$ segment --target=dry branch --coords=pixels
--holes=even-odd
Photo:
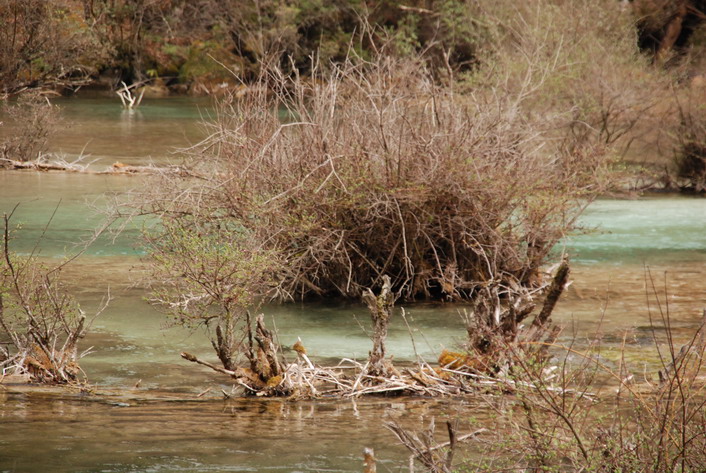
[[[433,368],[419,358],[415,365],[398,370],[385,357],[385,340],[394,304],[395,297],[388,277],[384,276],[380,294],[376,296],[368,289],[363,294],[363,299],[371,313],[373,328],[372,340],[373,346],[368,360],[364,363],[344,358],[336,367],[323,367],[312,363],[301,340],[297,340],[292,348],[297,354],[297,362],[287,364],[280,360],[280,349],[273,333],[264,326],[264,314],[257,315],[254,329],[247,332],[248,343],[241,348],[250,362],[250,368],[225,369],[183,353],[184,358],[232,377],[250,393],[260,396],[291,396],[296,398],[327,396],[354,397],[366,395],[414,395],[434,397],[471,393],[491,387],[512,391],[519,389],[538,389],[534,385],[515,381],[499,368],[519,361],[515,357],[543,357],[547,346],[556,339],[559,330],[547,322],[557,300],[543,304],[547,318],[543,324],[520,329],[509,337],[505,334],[485,333],[493,343],[493,351],[463,353],[444,350],[439,358],[439,368]],[[557,271],[551,288],[564,287],[568,273],[568,262],[564,261]],[[499,309],[501,322],[506,317],[518,317],[515,311]],[[526,343],[530,337],[544,339],[542,343]],[[547,297],[558,298],[562,291],[555,289]],[[570,392],[565,388],[558,388],[560,392]],[[491,308],[486,313],[499,312]]]
[[[460,436],[456,435],[455,429],[450,422],[446,421],[447,432],[449,436],[449,441],[438,444],[434,442],[435,424],[433,417],[427,430],[423,432],[414,433],[407,430],[402,427],[396,422],[388,422],[385,425],[412,454],[410,461],[410,471],[413,472],[413,460],[415,459],[424,465],[427,470],[433,473],[452,473],[452,462],[455,448],[458,443],[478,436],[480,434],[488,430],[483,428],[471,433]],[[445,455],[438,451],[446,449]]]
[[[564,290],[568,282],[570,271],[570,269],[567,257],[564,257],[559,267],[556,272],[548,291],[541,311],[534,319],[532,325],[533,328],[538,328],[544,326],[550,318],[555,306]]]
[[[146,81],[140,81],[142,82],[131,84],[129,87],[125,82],[121,82],[122,87],[115,92],[121,100],[123,107],[129,110],[135,110],[140,104],[144,95],[145,89],[143,86]],[[140,90],[139,95],[135,95],[135,91],[139,88]]]
[[[12,213],[3,217],[4,229],[1,237],[2,247],[2,257],[0,261],[0,337],[7,341],[6,346],[0,348],[0,373],[26,376],[32,381],[41,383],[78,384],[81,370],[77,362],[81,356],[78,351],[78,341],[84,337],[89,325],[77,302],[63,291],[59,275],[62,265],[49,269],[38,262],[35,254],[25,257],[19,257],[10,251],[10,224]]]
[[[373,347],[369,355],[369,363],[367,373],[372,376],[389,376],[392,371],[391,364],[385,358],[385,340],[387,336],[388,326],[391,317],[394,304],[396,298],[392,291],[391,282],[389,277],[386,274],[383,278],[383,285],[380,294],[376,297],[370,289],[363,292],[362,299],[370,311],[373,324]]]
[[[83,163],[83,157],[81,156],[71,162],[59,156],[49,155],[43,154],[36,159],[23,161],[0,157],[0,169],[44,171],[57,171],[88,174],[126,174],[130,175],[147,174],[156,175],[179,174],[185,176],[189,174],[188,170],[179,166],[129,165],[117,162],[102,170],[90,168],[91,162],[87,163]]]

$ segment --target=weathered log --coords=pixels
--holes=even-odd
[[[54,161],[50,161],[43,157],[29,161],[21,161],[0,157],[0,169],[21,170],[30,170],[46,172],[51,171],[57,171],[90,174],[159,174],[170,173],[184,175],[189,175],[187,169],[177,166],[129,165],[119,162],[113,164],[103,171],[94,170],[89,168],[87,164],[83,164],[78,160],[71,162],[66,162],[61,159]]]
[[[46,162],[38,160],[30,161],[18,161],[5,158],[0,158],[0,166],[8,169],[21,170],[28,169],[26,170],[49,171],[66,171],[77,172],[81,170],[80,168],[73,167],[69,164],[55,163]]]

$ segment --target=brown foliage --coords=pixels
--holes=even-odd
[[[570,227],[584,204],[600,191],[594,178],[601,165],[601,149],[582,146],[581,160],[565,146],[542,149],[542,129],[552,122],[528,120],[522,108],[523,97],[494,96],[492,102],[458,94],[434,84],[422,63],[381,58],[373,62],[350,61],[327,76],[289,79],[272,70],[245,98],[224,103],[211,137],[193,151],[192,174],[200,178],[178,183],[167,181],[159,187],[163,193],[179,187],[180,198],[152,197],[150,209],[175,222],[187,215],[208,222],[239,226],[263,248],[280,255],[274,295],[282,299],[329,295],[358,298],[365,287],[379,285],[384,274],[391,276],[392,288],[404,298],[469,299],[489,284],[532,286],[545,256]]]
[[[80,14],[78,1],[62,0],[49,2],[41,0],[7,0],[0,3],[0,87],[1,94],[11,94],[23,89],[48,86],[71,87],[85,84],[93,66],[100,56],[100,52],[90,30]]]

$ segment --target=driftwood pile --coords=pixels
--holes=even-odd
[[[369,289],[364,293],[363,300],[370,310],[373,328],[373,347],[366,362],[344,358],[334,367],[318,366],[311,362],[300,339],[293,347],[298,359],[290,363],[285,362],[280,347],[272,333],[265,327],[263,314],[257,317],[254,329],[249,333],[246,354],[251,366],[228,370],[199,359],[188,353],[181,353],[183,358],[228,375],[251,396],[286,396],[300,398],[333,397],[353,397],[375,394],[436,396],[458,395],[489,387],[511,389],[514,382],[506,375],[514,357],[545,357],[548,346],[554,342],[559,330],[550,322],[550,316],[568,280],[569,268],[566,259],[560,265],[551,283],[534,290],[506,297],[504,308],[498,306],[493,311],[477,306],[464,313],[468,324],[469,342],[462,352],[442,351],[436,367],[421,361],[411,366],[395,367],[385,354],[385,340],[395,300],[389,278],[385,277],[380,295],[375,296]],[[534,309],[535,305],[532,301],[537,294],[546,295],[543,305],[531,324],[525,326],[521,323]]]
[[[184,168],[178,166],[130,165],[119,162],[116,162],[102,170],[95,170],[90,168],[91,162],[84,163],[82,157],[69,161],[63,158],[51,155],[41,155],[36,159],[26,161],[20,160],[14,160],[0,156],[0,169],[19,170],[28,170],[45,172],[54,171],[90,174],[125,174],[129,175],[148,174],[188,174]]]

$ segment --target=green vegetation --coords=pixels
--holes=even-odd
[[[238,358],[242,354],[243,342],[241,335],[249,330],[245,312],[257,305],[256,296],[259,290],[271,283],[268,270],[272,265],[272,256],[258,247],[246,233],[226,221],[221,223],[187,216],[183,216],[172,221],[166,220],[164,229],[151,240],[152,255],[157,269],[153,277],[155,287],[153,294],[154,301],[163,305],[175,318],[173,323],[193,328],[203,326],[210,332],[216,352],[225,369],[232,370],[237,366]]]
[[[53,2],[9,0],[0,7],[3,24],[0,58],[3,92],[12,93],[25,87],[80,85],[103,74],[128,83],[152,77],[163,77],[170,84],[195,82],[201,74],[212,74],[223,67],[214,62],[208,65],[200,62],[210,53],[247,83],[258,78],[263,66],[275,64],[287,72],[309,73],[313,54],[321,65],[343,62],[352,47],[359,55],[374,54],[384,44],[398,56],[421,54],[438,74],[466,72],[490,63],[488,55],[509,41],[527,43],[527,33],[533,29],[554,32],[545,36],[545,54],[571,52],[577,43],[586,43],[598,55],[588,56],[594,67],[605,67],[606,73],[616,71],[600,61],[618,47],[627,61],[638,45],[647,58],[687,68],[698,61],[703,6],[699,0],[638,0],[631,2],[544,1],[533,5],[507,1],[460,2],[447,0],[380,0],[376,2],[303,0],[265,0],[256,2],[205,0],[62,0]],[[571,73],[584,78],[582,68],[590,66],[579,62]],[[558,50],[550,48],[558,46],[564,37],[568,42]],[[600,53],[603,46],[608,46],[607,55]]]
[[[465,22],[466,15],[481,15],[477,8],[446,0],[427,5],[408,5],[398,1],[364,2],[305,0],[289,2],[270,0],[255,2],[207,0],[170,0],[157,2],[140,0],[63,0],[56,2],[10,0],[0,7],[0,17],[6,26],[1,33],[0,59],[3,93],[11,94],[29,87],[74,87],[104,75],[116,83],[121,79],[128,83],[160,76],[170,85],[186,84],[193,93],[211,92],[216,80],[233,79],[230,70],[247,82],[258,78],[263,64],[277,64],[287,70],[306,73],[311,66],[311,56],[316,56],[322,64],[344,61],[351,45],[361,52],[374,52],[380,43],[393,36],[397,54],[424,52],[436,65],[461,70],[469,69],[476,61],[479,48],[483,45],[485,28],[481,22]],[[359,32],[368,24],[373,25],[378,33],[364,38]]]
[[[103,63],[105,55],[87,21],[78,9],[78,3],[69,0],[65,1],[48,2],[41,0],[7,0],[0,5],[0,22],[3,26],[0,30],[0,94],[13,94],[29,88],[54,87],[73,87],[87,84],[98,71],[98,66]]]
[[[269,0],[254,2],[203,0],[63,0],[56,2],[10,0],[0,7],[0,18],[7,27],[0,31],[0,88],[9,97],[29,88],[68,90],[93,83],[115,88],[123,81],[129,84],[152,83],[151,93],[244,94],[248,85],[259,84],[268,69],[276,67],[284,74],[312,77],[353,55],[369,61],[380,55],[420,58],[434,83],[452,87],[461,94],[481,95],[503,88],[510,94],[530,93],[523,103],[537,115],[564,116],[573,135],[567,146],[588,140],[609,145],[612,157],[637,169],[647,166],[640,178],[625,181],[627,186],[657,186],[701,188],[692,170],[678,171],[682,158],[689,159],[682,142],[684,127],[679,111],[686,104],[700,103],[703,95],[703,2],[696,0],[572,1],[544,0],[538,3],[519,3],[507,0],[467,2],[440,0],[335,1],[305,0],[287,1]],[[567,129],[561,126],[555,142],[563,141]],[[483,99],[493,101],[492,93]]]

